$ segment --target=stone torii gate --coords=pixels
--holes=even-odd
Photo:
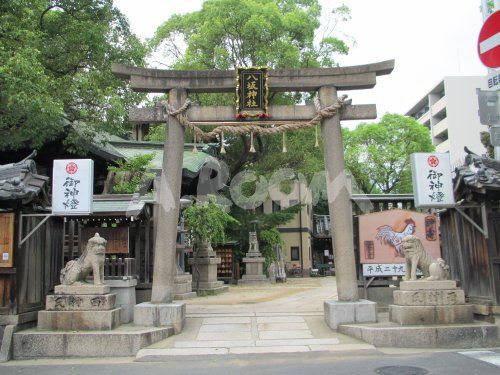
[[[328,325],[335,330],[339,323],[367,322],[376,320],[375,303],[369,301],[359,300],[353,242],[351,201],[346,185],[345,165],[340,120],[359,120],[376,118],[376,105],[348,105],[332,117],[322,119],[321,123],[326,171],[329,212],[331,216],[338,297],[338,301],[325,301],[325,319]],[[181,331],[185,317],[185,305],[172,302],[174,285],[177,223],[179,212],[183,150],[185,128],[176,117],[165,112],[163,108],[135,108],[130,111],[130,121],[140,123],[167,122],[166,138],[158,203],[158,229],[156,233],[153,282],[151,303],[137,305],[134,312],[134,323],[142,325],[157,325],[173,324],[177,332]],[[337,102],[337,91],[367,89],[375,87],[377,76],[390,74],[394,67],[394,60],[358,66],[335,68],[282,69],[268,71],[268,86],[270,92],[302,91],[319,91],[319,101],[324,108]],[[235,72],[231,70],[179,71],[151,69],[125,66],[120,64],[112,64],[112,72],[119,77],[129,80],[131,88],[136,92],[159,93],[169,93],[169,107],[177,109],[184,104],[189,93],[219,93],[235,91]],[[191,106],[186,113],[188,120],[197,126],[234,122],[235,106],[217,106],[209,107]],[[268,111],[273,121],[259,121],[260,125],[311,120],[316,114],[315,105],[270,105]]]

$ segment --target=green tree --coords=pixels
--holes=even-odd
[[[222,244],[226,241],[226,229],[229,225],[238,226],[238,221],[230,215],[218,204],[213,196],[209,196],[209,199],[203,202],[199,201],[185,209],[183,214],[187,222],[190,234],[198,245],[204,241]]]
[[[345,150],[346,167],[350,172],[361,191],[365,193],[412,193],[410,155],[415,152],[429,152],[434,151],[429,130],[411,117],[386,113],[378,123],[361,123],[353,130],[343,129],[343,138]]]
[[[153,153],[150,154],[138,155],[129,159],[130,160],[119,161],[117,166],[109,166],[108,171],[115,173],[113,180],[113,189],[114,193],[123,194],[129,194],[138,192],[141,185],[147,178],[151,179],[154,178],[154,173],[148,172],[150,169],[150,164],[154,157]]]
[[[319,42],[315,44],[315,35],[320,26],[321,8],[317,0],[205,0],[201,10],[186,14],[173,16],[160,26],[151,40],[151,47],[156,48],[163,48],[175,69],[226,69],[238,66],[257,66],[266,65],[272,68],[281,68],[332,66],[336,65],[333,55],[337,53],[344,54],[348,53],[348,45],[342,40],[334,36],[330,30]],[[349,10],[345,5],[332,10],[332,17],[336,20],[349,18]]]
[[[150,43],[152,50],[163,51],[169,67],[173,69],[231,69],[237,66],[267,66],[273,69],[279,68],[336,67],[336,56],[349,53],[348,38],[339,35],[337,31],[338,23],[350,20],[349,8],[344,5],[330,10],[328,25],[320,26],[321,10],[318,0],[206,0],[199,11],[181,15],[174,15],[158,28]],[[227,153],[224,160],[229,164],[231,176],[250,165],[254,165],[270,150],[281,140],[265,136],[255,136],[257,153],[249,154],[250,139],[248,135],[236,136],[226,135]],[[232,105],[234,101],[234,94],[191,94],[192,98],[201,105]],[[270,98],[272,104],[290,104],[299,102],[310,95],[302,93],[273,93]],[[164,136],[163,130],[157,128],[150,139],[161,140]],[[290,141],[300,143],[300,133],[289,135]],[[317,35],[323,36],[319,41]]]
[[[111,0],[3,0],[0,4],[0,150],[28,147],[36,148],[62,135],[69,142],[77,143],[76,130],[70,123],[86,122],[86,126],[78,129],[79,136],[91,137],[98,129],[117,134],[123,133],[129,107],[138,103],[142,96],[126,89],[126,84],[111,73],[110,67],[112,62],[116,62],[134,65],[143,65],[147,49],[130,30],[127,20],[113,5]]]

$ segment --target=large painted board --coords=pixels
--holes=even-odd
[[[361,263],[370,264],[380,263],[385,264],[404,263],[404,255],[402,247],[402,239],[407,235],[413,234],[420,238],[425,249],[429,254],[435,258],[440,257],[439,223],[437,215],[430,215],[408,210],[394,209],[359,216],[359,237],[360,259]]]

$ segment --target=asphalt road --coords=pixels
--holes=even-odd
[[[433,352],[414,354],[385,354],[377,350],[367,352],[325,353],[307,353],[228,356],[178,357],[160,362],[138,363],[129,358],[119,359],[84,359],[13,361],[0,365],[0,374],[44,375],[43,374],[57,375],[76,374],[89,375],[112,374],[125,375],[152,374],[191,374],[224,375],[235,374],[242,375],[273,374],[301,375],[308,374],[350,374],[408,375],[427,374],[447,374],[458,375],[463,374],[500,375],[500,367],[483,361],[468,357],[456,352]],[[408,366],[420,368],[420,372],[411,371],[400,366]],[[495,350],[494,359],[500,364],[500,350]],[[393,365],[392,371],[384,372],[382,368]]]

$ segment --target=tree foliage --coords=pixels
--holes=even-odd
[[[155,174],[147,172],[150,168],[150,164],[154,157],[153,153],[150,154],[138,155],[129,159],[130,160],[119,161],[117,166],[109,166],[107,170],[115,173],[113,191],[119,194],[131,194],[139,191],[141,183],[145,181],[145,178],[153,178]]]
[[[365,193],[412,193],[410,155],[415,152],[430,152],[434,150],[431,139],[429,130],[411,117],[386,113],[378,123],[361,123],[353,130],[344,129],[343,133],[345,152],[346,166],[352,175],[359,188]]]
[[[216,203],[215,198],[209,196],[209,199],[205,201],[198,201],[184,210],[184,216],[187,221],[190,234],[193,236],[196,241],[207,241],[217,243],[224,243],[226,239],[226,228],[230,225],[236,226],[238,222],[237,220],[227,213],[224,210],[220,205]]]
[[[153,48],[161,48],[171,60],[173,69],[226,69],[238,66],[261,66],[266,65],[272,68],[335,66],[334,53],[346,54],[349,48],[344,41],[330,33],[326,34],[319,42],[315,41],[316,32],[320,26],[321,8],[317,0],[205,0],[201,10],[181,15],[174,15],[158,28],[150,43]],[[350,14],[347,7],[343,6],[333,10],[333,17],[344,19]]]
[[[3,0],[0,4],[0,150],[39,146],[65,133],[66,140],[75,142],[74,129],[69,124],[78,120],[86,123],[85,129],[79,129],[80,136],[88,136],[97,130],[105,130],[115,134],[123,132],[127,111],[130,106],[137,103],[142,96],[127,90],[125,82],[115,77],[110,70],[111,63],[116,62],[134,65],[143,65],[147,49],[130,30],[126,18],[115,8],[110,0]]]

